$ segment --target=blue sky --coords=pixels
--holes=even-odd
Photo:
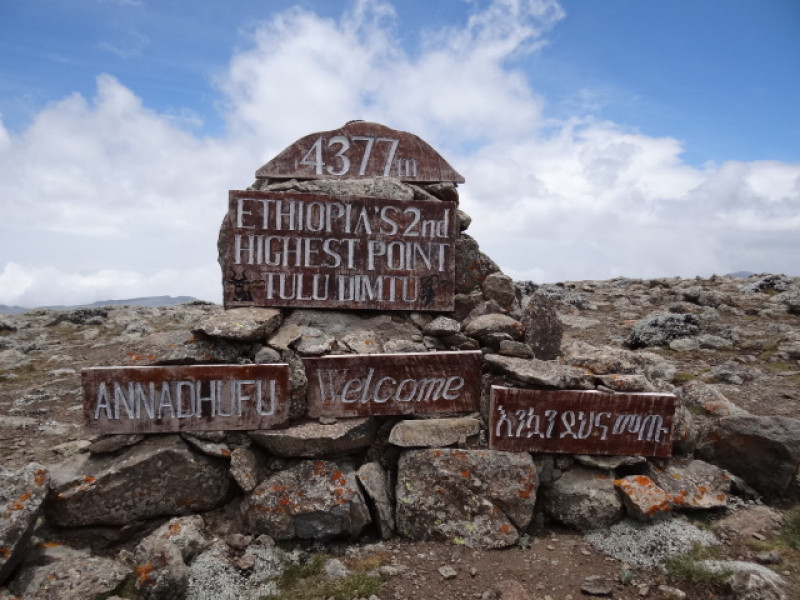
[[[352,118],[367,118],[419,134],[437,148],[466,178],[461,200],[475,220],[471,231],[485,250],[511,275],[539,280],[702,275],[739,270],[800,272],[800,76],[800,4],[794,0],[613,0],[483,0],[316,2],[263,1],[189,2],[182,0],[0,0],[0,303],[30,305],[169,293],[220,299],[214,241],[229,189],[247,187],[256,168],[295,139],[313,131],[336,128]]]

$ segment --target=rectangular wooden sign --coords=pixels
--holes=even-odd
[[[304,359],[308,383],[307,400],[309,417],[353,417],[376,415],[447,414],[477,411],[480,392],[482,353],[478,351],[464,352],[445,352],[331,356]]]
[[[220,262],[223,273],[223,295],[225,308],[252,306],[427,311],[448,311],[453,309],[455,274],[456,204],[444,201],[410,201],[282,192],[230,191],[228,212],[221,229],[219,242]]]
[[[133,367],[103,367],[82,369],[85,429],[92,433],[154,433],[188,431],[268,429],[288,421],[290,367],[286,364],[263,365],[212,365]]]
[[[627,394],[607,394],[594,391],[553,391],[518,389],[493,386],[491,390],[489,448],[499,450],[552,453],[655,456],[666,457],[671,455],[673,418],[675,410],[675,396],[670,394],[633,393]]]

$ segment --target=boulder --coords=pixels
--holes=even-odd
[[[786,600],[787,596],[784,592],[786,581],[779,575],[770,569],[756,563],[737,560],[704,560],[699,563],[703,568],[714,573],[730,573],[727,581],[731,591],[731,597],[735,600]]]
[[[477,548],[499,548],[514,544],[519,536],[518,529],[525,529],[531,521],[536,494],[537,483],[536,470],[529,454],[482,450],[424,449],[406,451],[399,460],[396,494],[396,523],[398,533],[413,540],[442,540]]]
[[[309,421],[286,429],[249,432],[254,442],[273,454],[284,457],[300,457],[307,458],[340,456],[359,452],[369,447],[373,442],[377,428],[375,418],[358,418],[356,419],[344,419],[328,425],[323,425],[316,421]]]
[[[526,359],[488,354],[485,358],[485,364],[490,368],[525,383],[549,388],[562,389],[577,389],[582,390],[595,389],[590,376],[582,369],[559,364],[551,361],[544,361],[536,359]]]
[[[616,491],[613,479],[594,470],[576,466],[565,473],[550,486],[542,491],[542,508],[547,516],[558,523],[580,531],[585,531],[609,526],[623,518],[624,514],[622,501]]]
[[[727,506],[731,483],[730,478],[724,471],[713,465],[700,460],[671,461],[664,469],[649,465],[648,474],[658,486],[670,494],[673,504],[676,508],[695,509],[712,509],[723,508]]]
[[[389,437],[389,442],[395,445],[407,448],[418,447],[443,447],[466,441],[466,438],[479,434],[480,428],[480,423],[476,418],[462,417],[450,418],[425,419],[417,420],[404,420],[399,422],[393,427]]]
[[[626,341],[627,345],[632,348],[667,345],[674,339],[696,335],[700,330],[700,320],[693,314],[658,314],[641,320],[635,324]]]
[[[620,492],[628,515],[640,521],[649,521],[669,514],[672,507],[672,499],[670,494],[655,484],[649,477],[642,475],[634,475],[615,480],[614,485]]]
[[[47,493],[49,480],[49,472],[39,464],[30,464],[22,469],[13,471],[0,467],[0,585],[5,581],[23,557]]]
[[[358,481],[363,488],[367,498],[374,509],[372,513],[373,521],[377,524],[379,533],[382,539],[390,539],[395,529],[394,508],[390,496],[390,490],[387,473],[378,462],[369,462],[361,466],[357,472]]]
[[[464,330],[464,333],[469,336],[482,341],[492,334],[504,334],[515,340],[520,340],[524,333],[524,327],[520,322],[506,315],[497,313],[479,316],[469,321]]]
[[[85,600],[91,598],[106,598],[121,587],[131,572],[130,568],[113,559],[92,555],[89,550],[75,548],[55,543],[38,545],[18,570],[14,579],[9,584],[10,592],[21,598],[35,600]]]
[[[50,486],[52,493],[46,507],[47,517],[60,526],[111,525],[121,526],[136,520],[185,514],[212,509],[221,505],[228,499],[231,487],[227,461],[193,453],[177,434],[151,437],[117,456],[80,454],[72,457],[52,468]]]
[[[148,600],[170,600],[184,597],[189,579],[189,569],[187,565],[201,552],[209,546],[209,542],[203,534],[204,522],[201,516],[195,515],[188,517],[175,518],[164,524],[140,542],[136,547],[133,554],[136,565],[136,577],[134,585],[141,596]]]
[[[280,310],[276,309],[255,307],[235,308],[211,315],[202,323],[194,331],[210,337],[223,338],[241,342],[252,342],[259,341],[264,342],[280,325],[282,318]]]
[[[422,332],[428,335],[439,337],[446,337],[460,333],[461,329],[461,325],[458,320],[443,316],[438,316],[422,328]]]
[[[262,482],[242,503],[242,515],[252,535],[266,534],[277,540],[299,538],[323,540],[340,536],[348,536],[355,540],[370,520],[369,512],[357,483],[353,467],[347,463],[338,464],[330,461],[304,461],[289,469],[279,472]]]
[[[517,290],[512,278],[498,271],[487,275],[482,284],[482,290],[486,299],[496,301],[500,306],[506,310],[511,310],[517,298]]]
[[[762,494],[782,495],[786,493],[793,481],[800,465],[800,420],[782,416],[737,415],[721,418],[698,444],[697,455],[701,458],[728,470],[742,479]]]
[[[559,318],[556,308],[556,302],[553,298],[539,294],[534,294],[530,299],[523,312],[521,320],[525,330],[525,341],[531,348],[536,359],[543,360],[552,360],[561,355],[561,345],[564,328]]]

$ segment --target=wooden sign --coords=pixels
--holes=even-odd
[[[381,176],[392,177],[411,182],[447,182],[464,183],[464,178],[453,169],[438,152],[416,135],[392,129],[381,124],[361,121],[351,121],[340,129],[310,134],[298,140],[256,171],[256,177],[260,179],[355,179]]]
[[[282,192],[231,191],[228,212],[220,233],[219,250],[223,276],[223,295],[225,308],[250,306],[432,311],[452,311],[455,285],[455,239],[457,232],[455,203],[444,201],[397,201],[358,197]]]
[[[378,415],[447,414],[477,411],[480,392],[482,353],[478,351],[463,352],[445,352],[331,356],[303,359],[308,380],[307,402],[309,417],[351,417]]]
[[[85,429],[92,433],[155,433],[185,431],[229,430],[251,430],[268,429],[288,421],[290,367],[285,364],[264,365],[241,365],[129,367],[107,367],[89,368],[82,371]]]
[[[556,453],[613,455],[671,456],[672,428],[675,407],[675,396],[668,394],[607,394],[594,391],[552,391],[517,389],[493,386],[491,390],[489,448],[499,450]]]

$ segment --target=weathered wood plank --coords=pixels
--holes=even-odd
[[[340,129],[310,134],[296,141],[256,171],[256,178],[283,179],[358,179],[385,176],[413,182],[447,182],[464,183],[464,178],[454,170],[440,154],[418,136],[373,122],[351,121]]]
[[[579,454],[671,456],[672,430],[676,398],[670,394],[607,394],[594,391],[577,391],[561,390],[553,391],[518,389],[493,386],[491,390],[490,415],[490,448],[500,450]]]
[[[219,248],[223,279],[224,307],[260,306],[352,309],[452,311],[455,285],[455,240],[457,231],[455,203],[443,201],[395,201],[361,197],[283,192],[231,191],[228,212],[220,233]]]
[[[446,352],[358,355],[344,355],[303,359],[308,380],[307,402],[309,416],[350,417],[378,415],[439,414],[454,414],[477,410],[480,392],[482,353],[478,351],[463,352]]]
[[[268,429],[287,422],[289,413],[289,385],[290,367],[285,364],[264,365],[212,365],[133,367],[101,367],[84,369],[82,373],[84,422],[86,430],[92,433],[153,433],[187,431]]]

